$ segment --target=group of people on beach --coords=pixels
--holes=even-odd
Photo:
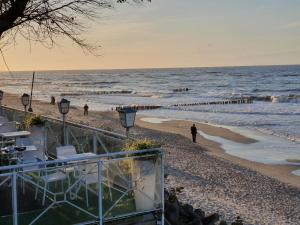
[[[196,143],[196,139],[197,135],[198,132],[196,127],[195,124],[193,124],[190,129],[191,131],[192,136],[192,140],[195,144]],[[89,107],[86,103],[83,107],[84,112],[83,114],[84,116],[88,116],[88,113]],[[55,97],[53,96],[51,96],[51,100],[50,104],[55,105]]]

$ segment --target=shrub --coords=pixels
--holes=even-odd
[[[44,124],[44,121],[40,115],[39,115],[32,117],[31,121],[31,125],[40,125]]]
[[[27,113],[23,119],[22,124],[23,129],[25,130],[29,130],[31,127],[32,116],[28,114]]]
[[[125,151],[129,151],[140,150],[149,149],[158,148],[162,146],[157,142],[153,140],[144,138],[146,139],[141,139],[137,140],[129,141],[125,144]]]
[[[28,130],[34,125],[40,125],[44,124],[44,122],[40,115],[35,116],[29,115],[31,114],[26,114],[24,118],[23,117],[22,125],[23,129]]]

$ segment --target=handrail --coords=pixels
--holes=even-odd
[[[65,121],[66,125],[70,125],[79,128],[83,128],[88,129],[92,131],[100,132],[111,136],[119,138],[126,139],[126,136],[118,133],[113,132],[98,128],[92,127],[85,125],[73,122],[71,122]],[[47,120],[62,123],[62,120],[60,119],[55,118],[43,115],[41,115],[41,117]],[[21,110],[6,106],[0,106],[5,109],[18,111],[18,112],[22,113],[23,111]],[[36,114],[31,112],[27,112],[27,114],[33,115],[37,115]]]
[[[77,162],[89,160],[104,158],[112,158],[118,156],[125,156],[127,157],[134,156],[137,154],[145,154],[145,156],[152,153],[163,153],[163,149],[146,149],[146,150],[126,151],[121,152],[117,152],[101,154],[93,156],[87,156],[79,157],[75,159],[66,159],[62,160],[58,159],[55,160],[38,162],[22,164],[15,165],[5,166],[0,167],[0,171],[11,170],[15,170],[28,167],[39,166],[45,166],[55,164],[64,164],[72,162]]]

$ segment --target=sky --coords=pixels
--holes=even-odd
[[[102,11],[98,22],[85,24],[89,27],[83,36],[92,43],[96,43],[102,45],[98,52],[99,56],[87,55],[78,47],[68,39],[59,40],[59,45],[53,49],[48,49],[39,44],[31,43],[19,38],[16,44],[4,49],[4,54],[8,65],[11,71],[24,70],[28,71],[43,70],[101,69],[146,68],[195,67],[228,66],[267,65],[300,64],[300,0],[152,0],[152,2],[139,5],[118,4],[115,9]],[[3,60],[0,59],[0,70],[6,70]]]

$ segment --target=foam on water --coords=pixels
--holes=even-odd
[[[300,143],[288,141],[278,137],[272,135],[268,135],[260,132],[245,128],[241,128],[225,126],[223,128],[227,128],[244,136],[257,140],[257,142],[250,144],[243,144],[234,142],[220,137],[214,136],[209,135],[199,130],[199,132],[204,138],[220,143],[222,147],[226,153],[232,155],[251,161],[267,164],[277,164],[275,165],[283,164],[296,165],[300,166],[300,163],[296,162],[289,162],[288,160],[296,161],[300,161]],[[300,170],[298,171],[293,171],[293,174],[300,176]]]
[[[170,119],[159,118],[149,117],[145,117],[147,118],[142,118],[139,120],[146,122],[156,124],[161,124],[161,123],[166,121],[170,121]]]
[[[300,170],[296,170],[291,173],[297,176],[300,176]]]

